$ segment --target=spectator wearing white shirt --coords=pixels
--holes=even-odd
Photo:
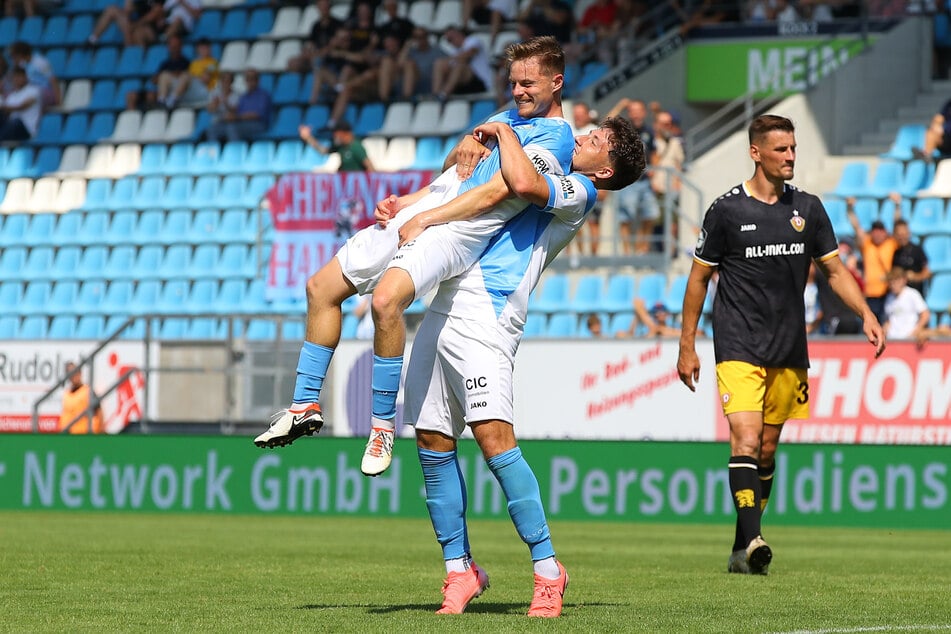
[[[59,105],[61,96],[59,83],[53,72],[52,67],[47,59],[35,51],[29,43],[22,41],[15,41],[10,46],[10,55],[14,66],[23,68],[26,73],[28,82],[39,87],[41,94],[41,107],[49,107]]]
[[[470,94],[491,91],[493,75],[489,54],[481,38],[476,35],[469,35],[458,26],[450,26],[445,33],[445,39],[453,48],[455,52],[449,57],[437,60],[434,65],[433,88],[438,99],[443,102],[452,94]]]
[[[165,33],[166,37],[173,35],[185,36],[193,30],[196,21],[201,12],[201,4],[199,0],[166,0],[164,4],[167,25]]]
[[[3,99],[0,111],[3,121],[0,125],[0,141],[23,140],[31,138],[36,132],[42,109],[40,88],[28,82],[26,71],[22,68],[18,67],[12,71],[12,79],[13,91]]]
[[[893,267],[887,275],[889,291],[885,301],[885,314],[886,320],[884,325],[886,336],[892,340],[902,340],[917,339],[926,327],[930,318],[930,313],[922,296],[917,290],[908,286],[905,270],[899,267]]]

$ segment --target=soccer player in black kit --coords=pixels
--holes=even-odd
[[[717,379],[722,406],[730,427],[729,483],[737,514],[736,535],[728,566],[729,572],[766,574],[773,553],[761,535],[761,517],[772,487],[776,448],[785,420],[808,418],[808,359],[803,297],[810,261],[815,261],[837,295],[863,320],[863,332],[879,357],[885,346],[884,333],[856,282],[839,258],[836,237],[820,199],[785,183],[793,178],[796,148],[792,121],[773,114],[756,117],[749,127],[750,155],[756,167],[752,178],[719,197],[707,211],[699,237],[683,303],[678,372],[683,383],[694,392],[701,365],[695,349],[696,331],[709,280],[716,269],[720,273],[713,309],[713,333]]]

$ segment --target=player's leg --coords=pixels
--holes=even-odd
[[[408,273],[400,268],[390,268],[385,272],[374,290],[371,307],[374,324],[374,349],[371,385],[372,389],[371,428],[370,437],[360,468],[365,475],[375,476],[384,472],[391,463],[393,441],[395,437],[396,404],[403,364],[403,354],[406,337],[406,332],[403,314],[414,298],[414,285]]]
[[[319,432],[324,422],[319,404],[320,393],[335,349],[339,342],[342,326],[342,302],[357,292],[354,286],[343,273],[338,257],[334,257],[307,281],[307,317],[304,342],[300,351],[294,392],[291,406],[275,414],[267,431],[255,438],[255,444],[261,447],[276,447],[290,444],[299,437]]]
[[[729,485],[737,515],[737,528],[728,570],[732,572],[749,572],[760,573],[769,563],[772,553],[761,536],[761,489],[758,468],[763,429],[763,404],[765,395],[766,369],[741,362],[729,361],[717,364],[717,378],[724,410],[730,429]],[[743,567],[744,554],[748,570]]]
[[[528,616],[556,617],[561,614],[564,594],[568,581],[568,575],[564,568],[556,559],[536,477],[517,445],[511,423],[498,420],[475,422],[471,428],[489,467],[506,497],[508,511],[518,534],[528,547],[533,561],[534,579],[534,593]]]

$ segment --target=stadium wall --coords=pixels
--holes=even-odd
[[[225,437],[63,436],[6,436],[0,451],[0,508],[11,510],[52,510],[248,514],[426,517],[426,508],[414,442],[404,439],[397,441],[392,466],[386,474],[369,480],[358,471],[364,440],[333,438],[301,439],[294,447],[278,451],[260,451],[246,438]],[[701,523],[732,523],[735,518],[728,485],[725,445],[710,443],[522,441],[523,452],[538,474],[544,502],[552,520],[578,520]],[[947,529],[951,524],[947,451],[943,448],[899,446],[787,445],[778,452],[776,479],[767,514],[772,525],[916,528]],[[459,450],[462,469],[469,486],[469,518],[507,518],[505,500],[473,441],[461,441]]]

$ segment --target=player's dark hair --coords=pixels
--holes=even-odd
[[[531,58],[538,58],[542,71],[549,75],[564,74],[565,70],[565,56],[562,47],[553,36],[537,36],[521,42],[514,42],[505,49],[505,60],[506,68],[510,68],[513,63],[519,61],[524,61]]]
[[[606,190],[619,190],[639,179],[646,167],[646,155],[644,145],[639,132],[629,120],[619,117],[606,118],[600,126],[610,131],[612,148],[609,152],[609,159],[614,172],[613,176],[601,183]]]
[[[791,120],[777,115],[765,114],[757,117],[751,122],[748,132],[750,145],[754,144],[756,140],[760,139],[770,132],[776,130],[793,133],[795,129]]]

